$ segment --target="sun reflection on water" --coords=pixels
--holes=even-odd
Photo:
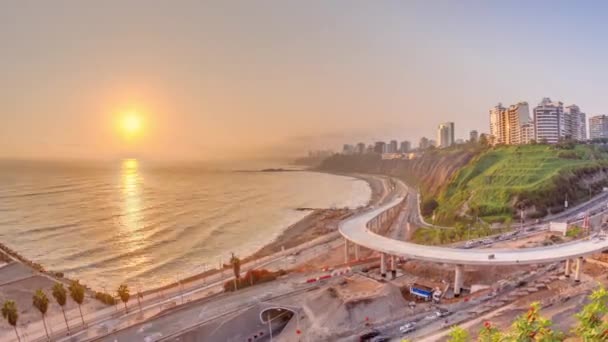
[[[120,233],[121,237],[121,243],[127,252],[133,252],[145,246],[145,238],[141,231],[144,220],[142,209],[142,178],[139,172],[139,162],[135,159],[126,159],[122,161],[121,169],[122,189],[122,202],[121,229]],[[140,259],[145,258],[145,256],[131,258],[127,263],[129,265],[134,265],[146,261]]]

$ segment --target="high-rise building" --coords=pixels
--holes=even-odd
[[[385,148],[386,144],[387,143],[381,141],[375,142],[374,147],[374,152],[380,154],[387,152],[385,151],[386,147]]]
[[[479,138],[479,135],[477,130],[471,130],[469,136],[469,141],[472,142],[477,142]]]
[[[608,138],[608,115],[598,115],[589,118],[589,133],[590,139],[603,139]]]
[[[448,147],[453,145],[455,141],[454,138],[454,122],[447,122],[439,125],[438,128],[438,140],[437,138],[439,148],[443,148]]]
[[[525,143],[522,134],[522,126],[529,124],[531,122],[528,103],[526,102],[520,102],[507,108],[503,107],[500,103],[496,106],[490,109],[490,131],[493,144],[520,144]]]
[[[569,120],[566,120],[562,102],[552,102],[550,98],[544,98],[538,106],[534,108],[535,140],[538,142],[557,143],[562,138],[566,137],[570,133]]]
[[[398,148],[398,144],[397,140],[391,140],[387,147],[387,153],[397,153]]]
[[[497,105],[490,109],[489,113],[490,119],[490,134],[493,138],[493,144],[506,144],[508,135],[507,128],[507,118],[506,114],[507,108],[503,107],[501,103],[498,103]]]
[[[419,142],[418,148],[421,150],[424,150],[430,147],[430,142],[428,138],[424,137],[422,137]]]
[[[567,106],[564,111],[566,124],[567,128],[569,128],[571,138],[578,141],[583,141],[587,139],[586,118],[586,114],[581,112],[579,106],[572,104],[574,105]]]
[[[521,136],[520,144],[528,144],[533,140],[535,140],[535,134],[534,123],[531,121],[520,126]]]
[[[409,141],[405,140],[400,143],[400,147],[399,152],[404,153],[408,153],[411,149],[411,144]]]
[[[365,143],[361,142],[359,142],[356,146],[355,151],[356,153],[361,154],[365,153],[366,151],[366,147]]]
[[[522,144],[522,125],[528,124],[531,121],[530,116],[529,107],[527,102],[520,102],[516,104],[509,107],[506,113],[507,116],[506,121],[507,126],[506,129],[507,133],[506,140],[506,144]]]
[[[349,144],[344,144],[342,153],[345,154],[353,154],[355,151],[355,147],[353,145]]]

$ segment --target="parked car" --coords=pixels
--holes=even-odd
[[[390,341],[391,338],[387,336],[381,335],[379,336],[375,336],[377,337],[372,338],[371,342],[386,342]]]
[[[368,332],[361,335],[359,340],[362,342],[365,341],[369,341],[373,338],[377,336],[381,335],[381,332],[376,329],[373,329]]]

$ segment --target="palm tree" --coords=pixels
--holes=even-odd
[[[241,263],[240,258],[236,257],[234,253],[233,252],[230,260],[230,264],[232,265],[235,278],[234,282],[235,292],[237,289],[237,285],[240,278],[240,269]]]
[[[66,305],[67,299],[67,292],[64,287],[62,283],[55,283],[52,289],[52,294],[56,301],[60,306],[62,310],[68,333],[69,335],[69,327],[67,318],[65,313],[64,306]]]
[[[80,312],[81,318],[83,325],[85,325],[85,324],[81,308],[82,302],[83,304],[85,294],[85,290],[84,286],[80,284],[78,280],[75,280],[70,283],[68,289],[70,293],[70,297],[78,304],[79,312]]]
[[[47,327],[46,322],[45,316],[48,309],[49,301],[48,297],[47,296],[42,290],[43,289],[38,289],[33,296],[33,306],[35,307],[41,312],[43,323],[47,337],[50,341],[50,338]]]
[[[11,300],[6,300],[2,308],[2,314],[3,318],[7,319],[8,323],[14,327],[14,330],[18,340],[20,342],[20,338],[16,327],[18,318],[18,311],[15,302]]]
[[[118,289],[117,292],[122,302],[124,303],[125,307],[125,312],[128,312],[127,303],[130,298],[130,292],[128,286],[125,284],[121,284]]]

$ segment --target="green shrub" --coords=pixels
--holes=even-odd
[[[95,292],[95,299],[96,299],[107,305],[114,305],[117,303],[116,302],[115,298],[111,295],[107,293],[101,292]]]

